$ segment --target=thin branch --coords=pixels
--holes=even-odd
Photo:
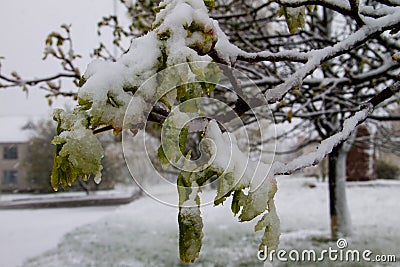
[[[400,10],[391,15],[376,20],[362,27],[347,38],[333,46],[311,51],[308,54],[309,59],[305,65],[297,70],[293,75],[283,83],[272,89],[267,92],[266,96],[268,100],[280,100],[290,89],[301,86],[305,77],[312,73],[314,70],[324,62],[341,55],[355,48],[369,39],[391,28],[400,26]]]
[[[370,115],[369,114],[368,119],[370,119],[378,121],[400,121],[400,115],[390,115],[382,116],[374,115]]]
[[[61,73],[55,75],[43,78],[33,79],[27,80],[17,79],[13,79],[0,74],[0,79],[8,82],[12,84],[1,85],[0,88],[14,87],[21,86],[25,85],[34,86],[40,83],[52,81],[61,78],[71,78],[80,79],[80,77],[75,74]]]
[[[275,175],[284,174],[290,174],[303,168],[315,165],[322,161],[332,150],[333,148],[347,140],[357,126],[366,120],[375,107],[385,100],[389,98],[400,91],[400,82],[396,82],[393,86],[388,87],[374,97],[365,104],[362,109],[349,118],[344,121],[342,131],[337,133],[321,142],[321,145],[317,149],[317,150],[297,158],[288,163],[275,162],[272,168],[272,170]]]

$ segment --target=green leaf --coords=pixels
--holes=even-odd
[[[179,125],[175,125],[175,119],[174,115],[176,115],[179,117],[178,113],[174,113],[173,116],[166,118],[168,119],[164,122],[162,134],[162,150],[159,149],[159,155],[160,159],[164,162],[169,161],[176,163],[183,157],[186,150],[186,142],[188,134],[189,126]]]
[[[170,34],[169,30],[162,32],[158,32],[157,35],[159,40],[164,41],[162,40],[166,40],[170,38]]]
[[[228,197],[222,197],[214,199],[214,206],[217,206],[224,203],[227,198]]]
[[[179,175],[178,174],[177,184],[179,200],[179,206],[182,206],[185,201],[189,199],[190,193],[191,195],[192,190],[191,185],[192,187],[192,181],[190,180],[191,176],[191,175],[189,172],[181,171]]]
[[[215,0],[204,0],[204,2],[207,7],[207,8],[211,9],[214,8],[215,4]]]
[[[72,164],[69,162],[67,158],[60,156],[57,155],[57,151],[56,154],[54,158],[53,170],[52,171],[51,177],[50,179],[52,188],[56,191],[58,191],[59,187],[63,188],[65,190],[67,186],[71,186],[72,184],[76,179],[78,174]],[[62,145],[58,145],[56,150],[61,150]]]
[[[259,249],[263,251],[266,247],[272,250],[276,250],[279,244],[280,232],[280,221],[275,208],[274,200],[270,199],[268,202],[268,208],[269,212],[263,215],[263,216],[258,222],[255,227],[255,231],[261,231],[264,227],[264,233],[260,244]]]
[[[86,83],[86,79],[85,76],[82,75],[82,76],[79,81],[78,86],[81,87]]]
[[[202,230],[203,228],[203,224],[199,206],[193,207],[185,207],[181,208],[178,215],[179,235],[179,250],[180,260],[184,263],[193,263],[198,257],[201,249],[202,243],[203,234]]]
[[[283,6],[281,6],[278,11],[278,15],[279,17],[284,16],[285,16],[285,7]]]
[[[287,114],[287,119],[289,123],[291,123],[293,116],[293,111],[294,110],[290,109]]]
[[[108,104],[116,108],[118,108],[122,106],[123,104],[118,101],[115,95],[114,95],[110,92],[108,92],[107,95],[107,104]]]
[[[189,127],[187,126],[183,128],[182,128],[180,133],[179,136],[179,145],[180,151],[183,155],[185,153],[186,147],[186,143],[189,131]]]
[[[181,261],[185,263],[190,263],[195,261],[198,257],[201,249],[203,233],[202,232],[203,224],[200,211],[200,207],[199,188],[192,188],[192,178],[196,177],[189,172],[181,171],[177,180],[177,184],[179,199],[179,212],[178,216],[179,234],[179,252]],[[196,195],[193,194],[193,190],[197,190]]]
[[[188,85],[184,84],[177,87],[177,99],[180,103],[185,101],[184,100],[184,99],[186,95],[186,90],[187,86]]]
[[[249,221],[253,219],[257,216],[264,212],[267,208],[267,201],[268,197],[264,194],[257,194],[253,192],[250,192],[247,197],[243,205],[243,209],[241,215],[240,213],[239,220],[242,221]]]
[[[197,184],[197,185],[201,186],[205,184],[209,179],[218,174],[216,171],[211,168],[208,168],[200,172],[198,172],[197,171],[195,180]]]
[[[307,7],[303,6],[301,7],[293,8],[289,7],[285,7],[281,8],[283,10],[280,10],[278,14],[284,14],[287,24],[290,33],[293,34],[297,32],[299,28],[303,28],[305,25],[305,12],[306,8]]]
[[[246,196],[245,195],[242,191],[243,190],[235,190],[233,196],[231,205],[231,209],[234,215],[236,216],[240,211],[240,209],[243,205],[243,201]]]
[[[169,166],[170,164],[170,163],[164,152],[162,145],[160,145],[158,149],[158,154],[157,152],[158,158],[160,162],[163,166]]]
[[[217,186],[217,196],[215,197],[214,204],[217,205],[216,202],[218,203],[222,203],[221,200],[225,197],[229,196],[234,188],[235,188],[235,178],[232,173],[227,173],[218,177]]]
[[[51,178],[50,177],[51,184],[54,190],[58,190],[60,186],[65,189],[67,186],[71,186],[76,179],[78,175],[82,177],[88,177],[93,174],[96,183],[100,182],[102,166],[101,165],[101,160],[103,156],[103,149],[100,142],[94,135],[92,130],[88,129],[89,125],[89,118],[85,111],[80,108],[76,108],[73,112],[66,112],[62,110],[56,110],[54,113],[54,120],[58,122],[56,131],[57,135],[53,140],[52,144],[56,145],[56,150]]]
[[[91,100],[80,98],[78,98],[78,105],[81,107],[85,110],[89,110],[92,106],[93,102]]]
[[[54,156],[52,172],[50,179],[50,182],[52,187],[54,191],[58,191],[60,183],[60,176],[59,167],[57,163],[57,158],[56,153]]]

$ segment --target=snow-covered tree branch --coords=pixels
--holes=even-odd
[[[74,53],[68,27],[64,26],[67,37],[54,33],[49,35],[45,54],[60,60],[64,72],[46,78],[24,79],[15,74],[13,78],[0,74],[0,80],[6,81],[2,87],[43,85],[54,95],[75,95],[63,92],[52,81],[64,77],[72,78],[79,88],[76,108],[70,112],[57,109],[53,118],[59,123],[53,143],[57,146],[51,183],[55,190],[72,184],[78,176],[89,179],[93,176],[97,183],[101,180],[101,159],[104,153],[96,135],[112,129],[116,135],[124,131],[126,138],[136,138],[138,132],[145,132],[147,123],[151,122],[159,125],[161,145],[157,152],[161,164],[174,166],[180,171],[176,181],[179,195],[179,238],[180,254],[182,262],[195,262],[202,246],[201,189],[216,178],[215,206],[223,203],[227,198],[232,197],[231,211],[242,221],[258,220],[254,230],[264,229],[260,247],[276,248],[279,243],[280,227],[274,197],[277,190],[276,175],[289,173],[318,163],[329,154],[330,182],[333,202],[343,195],[343,176],[339,169],[345,150],[343,144],[358,125],[370,117],[379,118],[378,114],[390,111],[389,99],[399,92],[399,47],[400,7],[397,1],[382,1],[280,0],[272,2],[257,1],[247,4],[235,1],[165,0],[152,12],[151,0],[133,4],[121,1],[134,20],[126,30],[115,16],[105,17],[98,27],[111,27],[114,31],[114,43],[122,54],[117,60],[103,42],[93,53],[98,59],[92,61],[82,76],[73,63],[78,56]],[[234,136],[234,130],[255,128],[260,137],[253,147],[259,148],[267,140],[274,139],[262,134],[266,121],[291,122],[295,119],[302,119],[297,128],[312,125],[320,143],[315,151],[288,162],[267,162],[251,157],[251,149],[245,150]],[[345,205],[331,202],[332,238],[347,232]],[[127,52],[122,43],[123,38],[133,38]],[[61,48],[66,41],[69,45],[68,54]],[[190,135],[195,132],[202,132],[191,140]]]

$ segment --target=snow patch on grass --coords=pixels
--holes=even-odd
[[[147,196],[130,204],[121,207],[111,215],[93,224],[80,227],[66,235],[58,247],[26,262],[25,266],[158,266],[186,266],[178,261],[178,240],[177,209],[162,204]],[[279,249],[292,250],[314,249],[320,251],[329,247],[336,248],[335,242],[330,241],[327,184],[307,178],[278,177],[279,190],[276,196],[277,207],[282,223],[282,236]],[[375,254],[394,254],[399,257],[400,237],[398,226],[400,219],[398,186],[360,187],[352,186],[348,188],[349,205],[352,216],[354,236],[348,238],[349,249],[371,249]],[[238,223],[231,213],[228,204],[216,207],[208,206],[202,207],[202,214],[204,221],[204,243],[199,258],[193,266],[264,266],[257,258],[257,251],[261,233],[254,233],[252,223]],[[295,264],[298,266],[345,266],[338,263],[323,262],[319,264]],[[354,264],[351,266],[383,266],[364,263],[360,265]],[[311,188],[309,184],[311,180],[316,186]],[[171,200],[177,200],[175,195],[171,194]],[[273,266],[291,266],[279,263]],[[205,190],[204,194],[213,194]]]

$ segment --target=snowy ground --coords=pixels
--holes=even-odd
[[[21,265],[25,259],[42,253],[56,246],[65,234],[82,225],[93,223],[103,217],[113,212],[118,207],[91,207],[73,208],[51,209],[23,210],[0,210],[0,266],[5,267],[11,267]]]
[[[186,266],[179,263],[177,256],[177,209],[162,204],[149,197],[145,197],[127,205],[116,208],[96,208],[20,211],[0,211],[0,244],[1,248],[0,266],[14,266],[24,260],[24,266]],[[348,187],[349,204],[352,215],[354,235],[348,239],[349,249],[370,249],[375,254],[395,254],[399,265],[393,264],[387,266],[400,266],[400,233],[399,229],[400,217],[400,183],[377,182],[367,186],[354,184]],[[318,251],[329,247],[336,248],[335,243],[329,242],[329,223],[327,194],[327,184],[316,183],[314,179],[294,178],[279,178],[279,190],[277,194],[277,206],[280,214],[283,231],[280,248],[288,250],[295,249],[314,249]],[[253,223],[238,223],[230,212],[228,205],[221,207],[206,206],[202,209],[205,227],[204,232],[205,236],[200,257],[194,266],[264,266],[257,258],[257,252],[260,233],[253,233]],[[169,198],[173,202],[176,193],[163,191],[164,199]],[[381,264],[354,264],[350,266],[386,266]],[[324,262],[318,266],[340,266],[340,264]],[[291,266],[300,264],[280,263],[276,266]],[[28,246],[28,241],[37,243],[37,248]],[[43,254],[43,249],[54,247]],[[313,188],[309,187],[310,182],[317,186]],[[61,240],[61,234],[68,232]],[[58,239],[60,243],[56,246]]]
[[[124,186],[118,184],[114,189],[108,190],[91,191],[89,195],[84,191],[68,192],[56,192],[45,194],[40,194],[22,193],[18,194],[6,193],[0,193],[0,201],[5,202],[15,201],[13,202],[31,201],[36,202],[41,200],[62,199],[78,199],[85,198],[83,199],[96,198],[126,197],[129,196],[136,192],[139,189],[135,186],[128,187]]]

